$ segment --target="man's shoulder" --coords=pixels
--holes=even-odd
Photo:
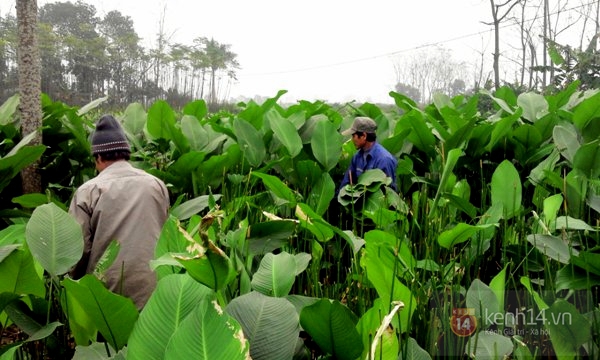
[[[374,147],[378,153],[379,153],[391,156],[393,157],[393,156],[383,145],[378,142],[376,142],[374,146]]]

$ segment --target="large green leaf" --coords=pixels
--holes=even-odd
[[[177,183],[185,181],[190,177],[195,175],[194,171],[201,165],[207,155],[203,152],[192,150],[180,156],[173,162],[169,165],[168,170],[169,174],[173,176],[173,183],[177,184]]]
[[[184,106],[183,111],[184,115],[189,115],[193,116],[199,120],[204,118],[208,113],[208,107],[205,100],[199,99],[200,100],[195,100],[188,103]]]
[[[383,302],[381,298],[376,298],[372,307],[365,312],[360,318],[356,328],[361,336],[363,345],[363,351],[360,359],[368,359],[373,341],[378,329],[384,320],[384,316],[389,312],[389,303]],[[397,360],[399,352],[399,343],[397,334],[391,330],[397,326],[393,322],[388,331],[384,331],[378,342],[374,359],[391,360]]]
[[[249,343],[245,338],[241,327],[237,321],[222,310],[215,301],[209,301],[205,299],[201,301],[195,309],[184,319],[174,333],[166,348],[164,359],[169,360],[194,359],[201,360],[225,359],[232,360],[246,360],[250,358]]]
[[[265,295],[269,296],[282,297],[288,295],[293,285],[296,276],[305,270],[311,258],[310,254],[304,253],[300,253],[292,255],[284,251],[276,255],[269,253],[265,255],[261,261],[258,271],[252,276],[252,285],[253,289]]]
[[[17,110],[20,102],[20,98],[19,94],[15,94],[6,100],[0,107],[0,126],[4,126],[9,124],[13,122],[13,115]]]
[[[4,156],[4,159],[11,157],[16,154],[23,149],[30,148],[35,148],[35,146],[29,146],[30,143],[35,139],[38,134],[35,132],[33,132],[26,135]]]
[[[53,203],[49,203],[38,207],[33,212],[27,224],[26,231],[26,241],[33,255],[47,272],[53,276],[61,275],[67,273],[79,260],[83,253],[83,237],[81,227],[76,220],[63,210]]]
[[[592,273],[600,276],[600,254],[588,251],[582,251],[576,255],[570,258],[571,263],[585,270]]]
[[[10,244],[8,245],[0,245],[0,263],[1,263],[16,250],[22,248],[22,244]]]
[[[502,203],[504,208],[503,214],[505,219],[509,219],[516,215],[520,212],[522,199],[522,186],[519,174],[513,164],[508,160],[503,160],[493,173],[491,187],[492,205],[496,203]]]
[[[572,163],[577,150],[581,147],[576,130],[573,126],[569,127],[563,125],[559,125],[554,127],[553,132],[553,137],[554,143],[556,147],[563,156],[571,163]]]
[[[163,259],[167,258],[174,261],[170,253],[185,253],[190,242],[188,238],[189,234],[182,228],[180,226],[179,220],[173,216],[169,216],[167,220],[163,225],[155,250],[155,259]],[[152,260],[151,265],[157,273],[158,279],[170,274],[179,273],[182,264],[169,262],[169,266],[158,266],[161,265],[166,265],[157,260]]]
[[[453,174],[453,170],[458,160],[462,154],[462,150],[457,148],[458,149],[451,149],[448,153],[442,174],[431,209],[429,216],[431,219],[437,213],[438,209],[438,205],[442,192],[447,188],[447,184],[449,180]]]
[[[408,338],[405,351],[403,351],[399,355],[397,360],[430,360],[432,359],[428,352],[419,346],[418,342],[413,338]]]
[[[551,153],[547,158],[540,162],[534,167],[529,175],[529,178],[533,184],[537,185],[541,183],[546,178],[548,174],[552,172],[560,159],[560,154],[558,150],[554,149]]]
[[[204,128],[198,119],[194,116],[188,115],[184,115],[181,120],[181,125],[183,133],[187,139],[190,145],[191,150],[200,151],[204,149],[208,145],[209,141],[209,137],[208,133]]]
[[[254,126],[244,119],[236,118],[233,124],[238,143],[246,160],[252,167],[259,167],[265,158],[266,156],[266,149],[261,134]]]
[[[32,255],[25,249],[19,249],[20,245],[10,245],[0,246],[0,293],[5,292],[21,295],[30,294],[43,298],[45,298],[46,290],[42,272],[37,270]]]
[[[528,291],[533,298],[538,308],[543,311],[549,307],[542,297],[541,297],[539,293],[535,291],[532,285],[531,279],[528,277],[524,276],[520,278],[520,282]]]
[[[340,158],[342,150],[342,136],[338,132],[333,123],[325,119],[316,122],[311,141],[311,148],[316,159],[323,167],[328,172],[336,166]]]
[[[213,195],[202,195],[189,200],[177,206],[174,206],[171,210],[171,214],[180,220],[185,220],[196,214],[197,214],[208,208],[210,199],[212,196],[216,202],[221,198],[221,194],[215,194]]]
[[[202,284],[216,291],[221,290],[232,280],[235,275],[235,271],[232,263],[228,256],[219,248],[213,242],[209,240],[207,249],[198,244],[189,244],[193,249],[192,254],[173,254],[174,258],[184,267],[190,276]]]
[[[77,281],[67,278],[62,281],[62,285],[64,286],[67,293],[67,303],[73,302],[83,309],[95,327],[111,345],[118,350],[122,349],[127,343],[129,336],[138,317],[138,311],[132,300],[128,298],[114,293],[107,289],[103,283],[92,275],[86,275]],[[77,322],[77,313],[67,313],[70,323]]]
[[[500,143],[509,136],[513,128],[515,123],[518,122],[521,116],[522,110],[520,107],[514,114],[511,114],[494,123],[493,128],[491,135],[490,141],[486,144],[485,148],[487,151],[491,151]]]
[[[274,198],[276,205],[287,204],[291,208],[296,207],[296,199],[295,195],[290,188],[277,177],[267,174],[259,172],[252,172],[252,175],[261,179],[263,183],[271,192]]]
[[[332,226],[328,223],[320,216],[316,213],[306,204],[302,203],[297,203],[295,215],[299,220],[300,225],[304,228],[308,230],[314,235],[315,235],[318,241],[323,242],[329,241],[333,237],[334,233]]]
[[[556,218],[555,226],[550,229],[555,230],[571,230],[569,231],[576,230],[581,230],[585,231],[594,232],[598,230],[591,226],[584,221],[580,219],[573,218],[569,216],[561,216]]]
[[[594,179],[598,178],[600,175],[600,139],[592,142],[582,145],[576,152],[573,158],[573,166],[578,169],[589,178]]]
[[[563,202],[564,198],[561,194],[555,194],[544,199],[543,204],[543,210],[544,220],[547,227],[555,229],[556,227],[556,220],[559,210],[563,206]]]
[[[399,314],[399,324],[396,329],[402,333],[408,331],[412,316],[416,308],[416,300],[407,286],[399,280],[394,271],[394,262],[389,259],[390,255],[390,251],[382,251],[388,249],[387,245],[366,241],[366,252],[360,264],[365,268],[368,279],[373,285],[379,296],[386,304],[390,304],[395,301],[400,301],[405,304],[404,308]],[[401,262],[401,257],[393,261]]]
[[[592,339],[592,331],[591,324],[577,309],[574,305],[562,299],[557,299],[544,313],[544,320],[550,336],[551,342],[558,359],[574,359],[578,357],[580,347],[589,340]]]
[[[164,358],[167,345],[184,319],[197,309],[198,304],[205,299],[214,299],[215,293],[207,287],[202,285],[186,274],[173,274],[165,277],[159,281],[156,288],[141,313],[134,327],[128,342],[128,360],[160,360]]]
[[[25,342],[35,341],[44,339],[50,342],[56,341],[53,335],[54,332],[58,327],[64,325],[57,321],[49,323],[42,323],[38,322],[38,317],[29,307],[25,302],[17,300],[7,303],[3,310],[7,315],[19,329],[28,335],[28,337]]]
[[[159,139],[172,140],[174,136],[173,131],[175,124],[175,115],[173,110],[165,100],[158,100],[152,104],[148,111],[148,116],[146,124],[148,132],[152,137],[154,139]]]
[[[583,132],[590,122],[596,121],[600,115],[600,93],[596,93],[596,94],[586,99],[578,105],[575,109],[573,113],[573,124],[577,127],[579,131]]]
[[[592,274],[577,267],[568,265],[556,272],[554,285],[557,292],[563,290],[586,290],[600,285],[600,275]],[[585,263],[579,265],[596,267],[594,266],[599,263],[592,264],[586,261]],[[576,257],[572,257],[571,262],[575,264],[580,260]]]
[[[423,113],[419,110],[414,109],[404,115],[399,121],[395,130],[395,133],[399,133],[406,129],[410,129],[411,131],[407,138],[415,146],[420,150],[432,155],[433,154],[436,141],[435,137],[424,118]]]
[[[0,231],[0,245],[21,244],[25,243],[25,234],[26,224],[12,224],[5,228]]]
[[[549,106],[544,96],[538,93],[532,92],[526,92],[519,95],[517,99],[517,105],[523,109],[523,118],[524,118],[532,122],[534,122],[546,115],[548,112]]]
[[[43,145],[36,146],[26,146],[18,148],[18,152],[13,150],[17,149],[17,146],[8,154],[4,157],[0,159],[0,191],[2,191],[19,172],[26,167],[38,160],[44,152],[47,147]]]
[[[489,319],[493,322],[494,318],[489,316],[491,314],[496,314],[501,313],[500,311],[498,299],[495,293],[485,284],[480,279],[475,279],[471,284],[467,292],[466,299],[466,303],[468,308],[474,309],[475,315],[478,319],[478,324],[482,324],[481,330],[495,324],[488,323]],[[502,326],[505,324],[497,324],[496,325]]]
[[[376,251],[378,259],[381,263],[390,269],[396,268],[398,274],[406,272],[414,276],[414,269],[418,263],[412,252],[412,246],[409,245],[407,241],[402,240],[393,234],[379,230],[371,230],[366,233],[365,236],[364,242],[368,244],[366,248],[370,251]]]
[[[250,225],[247,240],[249,244],[249,253],[255,255],[265,254],[282,247],[290,242],[292,236],[295,232],[297,227],[297,223],[291,220],[275,220],[271,221],[261,222]]]
[[[531,234],[527,236],[527,240],[539,250],[543,254],[544,254],[550,258],[564,264],[568,264],[571,257],[571,255],[576,255],[580,252],[567,244],[562,238],[556,236],[535,234]]]
[[[113,360],[124,359],[127,357],[119,357],[114,355],[118,353],[108,344],[100,342],[94,342],[88,346],[77,345],[75,349],[75,352],[71,360],[105,360],[109,359]],[[107,355],[107,349],[112,356],[109,358]],[[127,348],[123,348],[123,352],[127,352]]]
[[[493,224],[477,225],[471,225],[464,223],[459,223],[450,229],[443,232],[439,235],[438,239],[438,243],[443,247],[448,249],[457,244],[462,243],[468,240],[482,231],[493,226]]]
[[[294,306],[287,299],[270,297],[256,292],[252,292],[233,299],[227,307],[226,312],[238,321],[242,327],[245,336],[250,343],[250,355],[253,360],[288,359],[292,359],[296,348],[296,344],[299,339],[299,317]]]
[[[321,176],[314,186],[312,187],[310,192],[307,198],[307,204],[318,214],[322,216],[325,214],[330,205],[331,201],[335,196],[336,186],[331,176],[328,172],[323,172]]]
[[[509,338],[493,332],[481,331],[470,337],[465,347],[465,353],[475,360],[502,360],[507,358],[513,351],[513,345],[511,339]]]
[[[142,136],[144,128],[146,124],[147,115],[142,104],[140,103],[133,103],[128,105],[123,115],[123,127],[126,131],[132,135],[137,138]]]
[[[302,141],[294,124],[287,119],[283,117],[280,113],[273,109],[270,109],[265,115],[268,122],[275,135],[276,139],[280,141],[287,150],[289,155],[293,158],[297,156],[301,151],[303,146]]]
[[[504,309],[505,296],[506,282],[506,276],[507,264],[499,273],[494,276],[490,282],[489,287],[495,295],[498,303],[498,309],[499,311]]]
[[[513,138],[517,143],[522,145],[527,149],[538,150],[543,140],[542,135],[538,129],[534,125],[528,124],[522,124],[513,130]]]
[[[360,336],[355,328],[357,321],[356,316],[345,306],[336,300],[322,299],[312,305],[304,307],[300,314],[300,323],[302,327],[312,338],[325,353],[330,354],[336,359],[345,360],[355,360],[363,352],[363,345]]]

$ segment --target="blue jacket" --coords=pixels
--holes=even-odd
[[[390,186],[396,191],[396,177],[397,159],[382,146],[378,143],[376,141],[369,150],[365,151],[361,149],[352,156],[351,164],[345,173],[339,189],[341,189],[350,182],[350,174],[354,184],[360,175],[367,170],[376,169],[381,169],[386,175],[392,179]]]

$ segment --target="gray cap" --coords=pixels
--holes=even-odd
[[[93,155],[105,152],[118,151],[130,151],[130,147],[125,134],[119,122],[111,115],[105,115],[100,118],[96,124],[96,128],[91,137],[92,151]]]
[[[377,126],[376,122],[372,119],[368,117],[356,117],[351,127],[344,131],[340,133],[345,136],[353,134],[357,132],[374,133],[376,132]]]

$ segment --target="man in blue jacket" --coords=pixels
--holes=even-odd
[[[341,133],[345,136],[352,135],[352,140],[355,146],[358,151],[354,154],[349,167],[345,173],[339,188],[340,190],[348,184],[355,184],[359,176],[367,170],[374,169],[380,169],[392,180],[390,186],[392,189],[397,190],[396,177],[397,159],[380,144],[376,140],[376,136],[377,124],[372,118],[362,117],[356,117],[350,128]]]

